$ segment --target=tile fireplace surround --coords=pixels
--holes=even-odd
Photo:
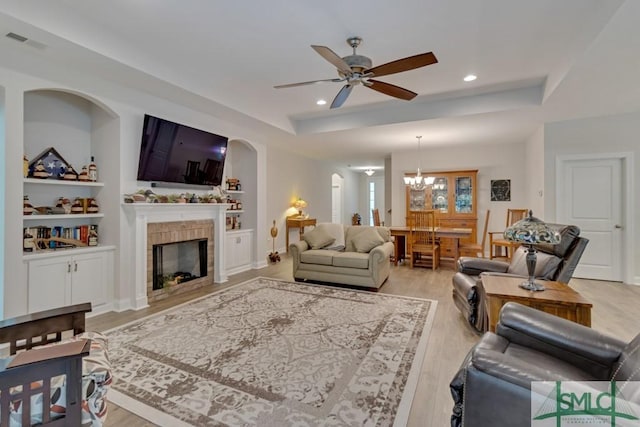
[[[227,281],[227,275],[224,260],[225,227],[226,211],[229,204],[199,204],[125,203],[123,207],[129,222],[133,227],[134,231],[131,244],[134,249],[132,264],[135,286],[132,290],[131,303],[133,309],[137,310],[148,306],[147,286],[148,262],[147,242],[148,238],[148,224],[154,223],[177,222],[208,220],[213,220],[213,283],[222,283]]]

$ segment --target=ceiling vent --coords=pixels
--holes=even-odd
[[[10,32],[6,34],[6,37],[13,39],[22,43],[26,42],[28,39],[28,38],[12,32]]]
[[[46,45],[37,41],[28,38],[18,34],[11,32],[10,32],[5,35],[6,37],[37,49],[42,50],[46,49],[47,47]]]

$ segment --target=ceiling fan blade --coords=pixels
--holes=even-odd
[[[329,48],[325,46],[311,45],[312,48],[325,59],[336,67],[338,70],[346,75],[351,75],[352,73],[351,67],[339,56]]]
[[[404,58],[377,66],[367,70],[367,74],[371,73],[373,76],[378,77],[414,69],[433,64],[439,62],[432,52],[426,53]]]
[[[353,87],[352,85],[348,84],[347,84],[340,90],[334,99],[330,107],[331,109],[338,108],[343,105],[343,104],[346,100],[350,94]]]
[[[335,78],[331,79],[326,79],[310,81],[294,83],[281,85],[274,86],[274,88],[286,88],[313,84],[327,82],[341,82],[345,80],[346,79],[340,78]]]
[[[410,100],[416,97],[417,95],[416,93],[395,85],[375,80],[370,79],[363,84],[369,88],[390,96],[405,100]]]

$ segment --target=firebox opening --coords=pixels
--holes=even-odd
[[[157,290],[176,285],[192,280],[207,276],[207,239],[198,239],[193,240],[153,245],[153,290]]]

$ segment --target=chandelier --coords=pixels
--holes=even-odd
[[[417,173],[415,177],[407,176],[404,177],[404,181],[405,185],[409,185],[412,190],[416,190],[420,191],[425,189],[429,185],[433,184],[435,177],[423,177],[421,173],[420,161],[421,157],[421,140],[422,136],[415,136],[418,140],[418,155],[419,165],[417,169]]]

